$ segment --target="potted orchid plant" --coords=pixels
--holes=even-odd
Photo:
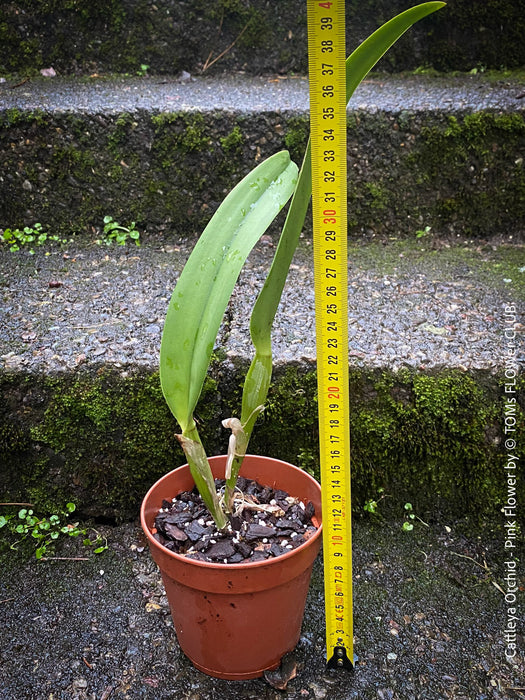
[[[272,365],[271,328],[305,218],[311,192],[311,159],[309,142],[300,171],[285,150],[268,158],[248,174],[225,198],[199,239],[178,280],[168,308],[160,350],[160,377],[163,394],[182,431],[178,437],[188,463],[160,479],[150,490],[142,503],[141,518],[153,557],[161,569],[180,646],[198,668],[214,676],[233,679],[253,678],[278,665],[280,660],[298,641],[312,566],[320,546],[321,520],[320,487],[309,475],[285,463],[247,455],[251,432],[264,406],[271,381]],[[232,430],[227,455],[208,458],[198,432],[194,413],[209,366],[215,340],[236,281],[249,252],[291,197],[289,208],[271,268],[252,311],[249,329],[255,352],[244,383],[240,417],[225,418],[223,425]],[[347,58],[346,81],[347,100],[388,48],[415,22],[442,7],[444,2],[428,2],[405,11],[381,27]],[[268,542],[259,544],[259,554],[240,558],[244,535],[235,529],[245,510],[263,512],[262,535],[279,519],[289,525],[288,509],[304,512],[305,531],[294,544],[279,545],[275,557],[269,551]],[[267,504],[238,488],[239,476],[259,482],[272,496]],[[235,544],[220,551],[229,555],[210,561],[203,553],[202,541],[208,539],[214,547],[229,534]],[[196,520],[187,514],[188,494],[195,486],[202,500]],[[186,505],[172,513],[172,503],[183,493]],[[173,533],[171,545],[167,540],[167,532]],[[192,532],[186,526],[191,518]]]

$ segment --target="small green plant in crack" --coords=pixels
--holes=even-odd
[[[412,531],[414,527],[414,522],[416,519],[420,522],[427,527],[429,527],[429,525],[416,515],[413,511],[413,507],[411,503],[407,502],[404,506],[405,514],[405,520],[402,526],[402,530],[406,532]]]
[[[133,222],[127,227],[121,225],[110,216],[104,216],[103,239],[97,239],[96,243],[100,245],[104,243],[110,246],[114,241],[118,245],[124,246],[128,242],[128,238],[134,241],[137,246],[140,246],[140,233],[135,227],[135,222]]]
[[[4,528],[18,539],[10,545],[11,550],[16,550],[21,543],[32,537],[36,542],[36,548],[35,553],[36,559],[45,559],[46,554],[53,553],[56,542],[60,537],[76,537],[83,536],[83,545],[94,548],[92,553],[99,554],[107,550],[107,540],[97,532],[93,530],[94,536],[88,537],[88,531],[79,527],[79,523],[67,522],[67,518],[76,510],[75,503],[68,502],[63,513],[46,516],[37,515],[31,504],[19,510],[17,514],[0,515],[0,529]],[[17,504],[0,504],[4,506],[15,505]]]
[[[149,69],[149,65],[145,64],[141,64],[139,69],[136,71],[137,75],[142,77],[146,76]]]
[[[416,231],[416,238],[422,238],[427,236],[430,234],[431,228],[430,226],[425,226],[424,229],[420,229]]]
[[[34,254],[34,247],[43,245],[50,242],[67,242],[56,235],[52,235],[45,231],[41,223],[35,223],[33,227],[27,226],[22,229],[17,229],[6,228],[0,235],[0,240],[8,246],[10,251],[14,252],[18,251],[22,248],[29,248],[30,254]]]
[[[377,491],[377,495],[375,499],[367,499],[363,507],[366,512],[374,516],[380,517],[379,509],[379,503],[387,496],[383,487],[379,487]]]

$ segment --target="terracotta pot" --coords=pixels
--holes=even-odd
[[[145,497],[141,509],[141,523],[148,540],[152,557],[160,568],[180,647],[198,669],[217,678],[240,680],[261,676],[264,671],[278,666],[283,655],[295,647],[299,639],[304,610],[313,564],[321,545],[321,492],[319,484],[305,472],[285,462],[265,457],[246,455],[240,474],[264,485],[284,490],[305,502],[312,501],[315,507],[315,524],[320,528],[312,538],[287,554],[267,560],[240,564],[215,564],[188,559],[163,547],[152,535],[153,524],[163,499],[170,500],[179,493],[194,487],[188,464],[167,474],[154,484]],[[226,456],[218,456],[209,459],[215,478],[223,478]]]

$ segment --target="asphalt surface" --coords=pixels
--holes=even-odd
[[[222,110],[242,113],[276,111],[307,112],[309,103],[308,82],[304,76],[282,77],[275,76],[257,77],[235,74],[211,78],[203,76],[195,78],[186,74],[186,77],[110,77],[98,76],[80,80],[73,78],[32,78],[26,82],[7,81],[0,84],[0,111],[4,109],[84,112],[92,114],[132,112],[137,110],[180,111],[211,111]],[[509,80],[491,81],[479,74],[452,77],[400,76],[377,77],[365,80],[356,91],[350,102],[349,109],[387,112],[448,110],[469,112],[481,110],[516,110],[522,107],[523,84]]]
[[[0,609],[2,620],[2,643],[0,647],[0,697],[5,700],[115,700],[119,699],[256,700],[448,700],[517,700],[524,697],[523,629],[519,625],[515,638],[519,652],[513,657],[507,632],[509,607],[504,598],[512,581],[505,581],[506,561],[512,559],[504,547],[503,524],[467,534],[460,523],[436,522],[425,525],[416,520],[413,532],[402,532],[402,520],[376,521],[365,519],[354,523],[354,629],[356,658],[354,672],[325,670],[325,617],[321,559],[315,566],[299,646],[287,659],[279,681],[286,687],[280,691],[265,678],[240,682],[213,679],[196,670],[178,648],[160,578],[137,524],[97,528],[107,538],[108,550],[96,556],[76,538],[60,542],[49,560],[37,562],[29,549],[9,550],[4,542],[0,555]],[[515,616],[523,620],[523,598],[520,593]],[[522,570],[514,581],[521,587],[525,584]],[[515,551],[518,560],[524,551]]]
[[[186,241],[165,243],[152,240],[145,246],[107,247],[87,242],[55,247],[35,248],[35,254],[0,249],[0,281],[3,297],[0,333],[0,366],[9,371],[40,372],[71,371],[84,364],[105,364],[125,369],[130,366],[157,367],[163,321],[171,293],[192,245]],[[480,369],[496,370],[504,364],[504,306],[509,303],[516,304],[516,329],[523,328],[522,300],[525,296],[525,258],[523,246],[474,242],[452,245],[423,240],[350,246],[349,256],[349,359],[354,366]],[[310,240],[304,240],[294,259],[274,326],[272,338],[275,364],[316,361],[313,262]],[[216,343],[230,357],[251,358],[248,327],[250,312],[272,258],[275,244],[266,237],[253,251],[235,289]]]

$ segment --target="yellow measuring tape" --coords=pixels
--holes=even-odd
[[[320,1],[307,0],[312,178],[312,195],[314,238],[314,264],[320,449],[323,519],[323,545],[325,592],[327,660],[328,667],[353,667],[353,623],[350,456],[348,376],[347,229],[345,18],[345,0]]]

